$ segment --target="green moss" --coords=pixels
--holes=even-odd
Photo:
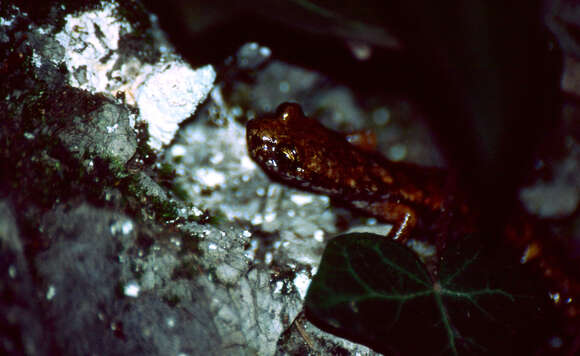
[[[173,180],[174,179],[176,174],[175,170],[171,164],[165,163],[161,163],[156,171],[161,179]]]
[[[140,187],[139,181],[136,174],[132,174],[123,179],[121,183],[121,188],[122,190],[130,195],[138,198],[145,195],[145,193],[141,186]]]
[[[175,182],[171,185],[170,189],[176,197],[183,201],[185,201],[189,200],[189,193],[184,187],[182,184],[176,183]]]
[[[111,158],[110,160],[109,158],[109,168],[110,170],[118,179],[123,178],[129,177],[130,175],[125,166],[124,162],[120,160],[115,158]]]
[[[132,199],[137,203],[128,205],[129,211],[136,215],[146,219],[152,218],[159,223],[172,223],[179,218],[178,209],[179,207],[177,203],[167,199],[163,199],[159,197],[150,195],[140,182],[137,174],[131,174],[121,179],[118,185],[121,190],[127,198]],[[143,210],[147,214],[143,217],[142,215]]]
[[[189,199],[189,195],[186,189],[180,184],[175,181],[176,175],[175,169],[173,165],[165,162],[159,165],[154,171],[156,175],[155,180],[162,186],[173,193],[175,197],[182,201],[186,201]]]
[[[163,200],[158,198],[154,198],[152,203],[157,214],[155,215],[166,222],[172,221],[178,219],[178,208],[176,204],[168,200]]]
[[[213,225],[220,225],[226,222],[227,221],[227,217],[226,216],[222,211],[218,210],[218,211],[213,212],[213,214],[209,217],[208,224]]]
[[[153,149],[149,146],[148,142],[150,137],[148,129],[148,124],[142,121],[138,121],[135,125],[135,129],[137,130],[137,146],[136,153],[144,165],[148,166],[153,164],[157,159],[157,155]]]

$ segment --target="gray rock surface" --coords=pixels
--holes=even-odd
[[[39,290],[35,283],[26,257],[23,239],[19,231],[14,213],[8,201],[0,200],[0,271],[2,278],[0,278],[0,327],[0,346],[3,353],[14,355],[48,355],[52,349],[52,345],[48,330],[45,328],[43,310],[37,303]]]
[[[146,259],[151,259],[151,255],[140,260],[136,240],[139,232],[129,227],[134,223],[130,219],[115,212],[82,205],[70,211],[59,208],[45,215],[40,228],[51,242],[49,249],[38,254],[35,259],[35,267],[46,291],[42,305],[57,348],[65,354],[73,355],[88,354],[146,354],[151,355],[174,354],[221,354],[219,339],[209,308],[207,295],[201,291],[194,281],[187,286],[171,280],[171,274],[163,274],[163,270],[171,273],[177,264],[166,264],[167,258],[143,263],[155,265],[157,284],[177,284],[188,289],[189,298],[177,308],[168,305],[163,289],[144,290],[137,297],[127,291],[126,286],[138,278],[133,267]],[[161,251],[154,255],[170,257],[175,252]],[[160,245],[158,251],[166,247]]]
[[[59,139],[69,148],[76,157],[97,156],[124,164],[134,155],[137,147],[137,142],[135,130],[129,125],[129,111],[122,106],[114,103],[105,103],[95,110],[87,113],[82,116],[75,116],[71,118],[71,125],[59,133]]]

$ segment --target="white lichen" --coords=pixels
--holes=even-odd
[[[158,150],[171,141],[181,122],[193,114],[198,106],[207,96],[213,86],[216,74],[212,66],[205,66],[194,70],[176,54],[160,33],[155,16],[151,17],[153,28],[160,34],[156,37],[161,56],[156,64],[143,63],[137,57],[123,58],[119,55],[119,41],[124,35],[132,32],[133,28],[130,23],[118,17],[116,4],[103,2],[99,9],[66,16],[64,28],[54,37],[65,49],[64,62],[70,74],[68,79],[70,85],[94,93],[103,93],[112,96],[123,93],[127,104],[138,106],[140,114],[139,119],[148,123],[150,138],[149,144],[153,149]],[[34,62],[41,63],[39,58]]]
[[[65,23],[61,32],[57,33],[55,38],[65,49],[65,63],[70,74],[69,79],[71,85],[96,93],[108,92],[112,89],[108,75],[112,70],[118,59],[118,42],[122,35],[133,31],[131,24],[121,20],[115,15],[116,5],[104,2],[101,9],[74,14],[70,14],[65,17]],[[78,75],[82,71],[85,75]]]
[[[159,149],[171,141],[181,122],[193,114],[198,105],[205,99],[212,87],[216,74],[212,66],[204,66],[194,71],[187,63],[176,61],[161,68],[156,68],[146,81],[136,90],[136,103],[140,110],[141,118],[149,124],[149,132],[151,137],[149,143],[152,148]]]

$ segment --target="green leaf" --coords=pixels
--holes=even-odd
[[[305,302],[305,312],[310,321],[324,330],[366,345],[382,353],[397,355],[498,355],[529,354],[549,326],[546,318],[550,307],[547,293],[508,252],[486,252],[475,238],[469,238],[443,252],[438,270],[439,279],[435,280],[412,250],[380,235],[355,233],[337,237],[329,242],[323,255],[320,267],[309,288]]]

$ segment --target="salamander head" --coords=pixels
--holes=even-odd
[[[345,140],[343,136],[327,129],[316,120],[305,117],[300,107],[296,104],[283,103],[279,106],[275,115],[262,117],[248,122],[246,134],[249,154],[271,178],[297,187],[327,194],[340,191],[344,186],[344,181],[355,182],[357,178],[364,170],[361,154],[357,151]]]
[[[303,178],[304,168],[302,163],[306,146],[313,143],[305,142],[309,139],[304,134],[307,126],[312,124],[312,120],[305,117],[299,105],[292,103],[283,103],[278,108],[275,115],[266,116],[250,120],[247,124],[246,135],[249,154],[263,169],[269,175],[281,180],[297,182]]]

